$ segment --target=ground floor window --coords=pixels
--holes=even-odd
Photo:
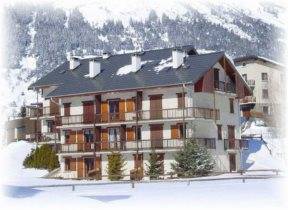
[[[267,106],[263,106],[262,109],[263,113],[265,114],[269,114],[269,107]]]

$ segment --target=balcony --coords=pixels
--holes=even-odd
[[[58,109],[55,107],[54,107],[46,106],[48,107],[44,107],[42,108],[43,112],[42,110],[43,116],[47,116],[45,117],[49,116],[52,116],[59,115],[59,109]]]
[[[249,148],[249,144],[248,140],[242,139],[224,139],[224,149],[227,150],[234,150],[247,149]]]
[[[236,93],[236,89],[234,84],[229,82],[218,81],[214,81],[214,87],[216,91],[226,92],[229,93]]]
[[[114,113],[108,113],[92,115],[79,115],[63,116],[59,117],[57,121],[57,125],[62,125],[85,124],[94,124],[120,122],[129,122],[133,121],[136,122],[136,113],[138,114],[138,121],[158,120],[173,119],[183,119],[183,112],[185,118],[197,118],[212,119],[219,120],[220,118],[219,110],[207,108],[189,107],[184,109],[180,108],[169,109],[153,110],[143,110],[136,112]]]
[[[178,149],[184,147],[183,139],[163,139],[159,140],[139,140],[137,146],[137,141],[114,141],[112,142],[98,141],[94,143],[85,143],[69,144],[65,144],[61,145],[61,153],[68,153],[83,152],[116,151],[136,151],[138,147],[138,149],[142,151],[144,150],[159,149],[157,150],[166,149]],[[198,144],[209,149],[216,149],[216,143],[215,138],[199,138],[194,141]]]

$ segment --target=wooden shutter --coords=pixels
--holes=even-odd
[[[127,99],[126,102],[126,110],[127,112],[131,112],[135,111],[135,101],[132,97],[132,99]]]
[[[90,124],[94,122],[94,116],[95,112],[94,107],[94,102],[92,101],[86,101],[81,103],[83,103],[83,121],[84,123],[88,123]]]
[[[154,125],[150,125],[150,130],[151,146],[153,148],[163,148],[163,124],[152,124]]]
[[[119,102],[119,118],[122,122],[123,121],[125,120],[125,100],[123,99],[122,98]]]
[[[100,148],[104,149],[108,149],[108,129],[106,128],[107,129],[102,129],[101,136],[101,143],[102,147]]]
[[[79,178],[83,178],[84,176],[84,160],[82,156],[81,158],[77,158],[77,177]]]
[[[101,121],[104,122],[108,122],[108,101],[102,101],[101,106]]]
[[[84,143],[84,134],[83,130],[78,130],[77,133],[77,143]]]
[[[171,139],[178,139],[179,137],[179,126],[177,125],[171,125]]]
[[[135,128],[133,127],[129,127],[127,128],[126,129],[127,141],[131,141],[135,140]]]
[[[150,118],[153,119],[162,119],[162,95],[151,95],[150,98]]]
[[[70,158],[70,170],[72,171],[76,171],[76,158]]]

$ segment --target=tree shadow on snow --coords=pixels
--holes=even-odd
[[[83,197],[89,198],[91,199],[98,200],[102,202],[109,202],[117,200],[121,200],[130,198],[132,196],[128,195],[96,195],[94,196],[80,196]]]
[[[13,198],[23,198],[35,196],[38,193],[42,191],[43,190],[34,189],[29,187],[17,186],[6,185],[2,187],[2,191],[3,190],[5,196]]]

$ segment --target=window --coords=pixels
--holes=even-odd
[[[182,108],[185,107],[185,92],[184,95],[184,102],[183,100],[183,96],[182,98],[183,93],[177,93],[178,103],[178,108]]]
[[[64,116],[70,116],[70,107],[71,103],[66,103],[62,104],[64,105]]]
[[[247,74],[242,74],[243,79],[246,81],[247,81]]]
[[[141,128],[142,127],[138,127],[137,130],[137,139],[140,140],[142,139]]]
[[[268,99],[268,89],[262,89],[262,98],[264,99]]]
[[[84,131],[84,135],[85,141],[86,143],[90,143],[93,142],[93,136],[94,138],[93,131],[91,129],[87,129],[85,130]]]
[[[49,120],[48,122],[47,120],[47,131],[48,133],[52,133],[54,130],[54,121]]]
[[[71,162],[69,158],[66,158],[65,161],[65,169],[66,171],[70,171],[71,169],[70,162]]]
[[[222,125],[217,125],[217,126],[218,140],[222,140]]]
[[[216,142],[214,138],[204,138],[202,139],[197,139],[196,142],[198,145],[204,147],[208,149],[216,149]]]
[[[263,106],[262,109],[263,113],[265,114],[269,114],[269,107],[267,106]]]
[[[262,81],[268,81],[268,74],[266,73],[262,73],[261,75]]]
[[[187,128],[183,128],[183,124],[182,123],[177,125],[179,125],[179,137],[181,138],[185,137],[183,138],[186,138],[186,131],[185,133],[186,129]],[[183,134],[184,132],[184,136]]]
[[[68,130],[64,130],[65,141],[68,141],[70,138],[70,131]]]
[[[230,113],[234,113],[234,99],[232,98],[230,98],[229,101]]]
[[[109,142],[115,142],[120,141],[120,132],[119,128],[109,128]]]

